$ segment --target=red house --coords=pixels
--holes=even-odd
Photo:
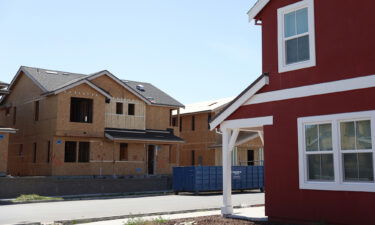
[[[375,183],[374,179],[375,145],[375,47],[375,1],[369,0],[356,1],[352,0],[259,0],[248,13],[251,20],[255,19],[255,25],[262,25],[262,40],[263,74],[211,121],[211,129],[220,128],[223,134],[224,199],[223,214],[231,214],[231,180],[230,154],[239,133],[248,130],[258,130],[263,131],[265,161],[266,213],[271,221],[314,222],[340,224],[375,224]]]

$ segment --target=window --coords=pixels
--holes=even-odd
[[[210,125],[211,119],[212,118],[211,114],[208,114],[207,122],[208,124],[208,129],[210,129]]]
[[[123,114],[123,103],[119,102],[117,102],[116,105],[116,114],[121,115]]]
[[[23,144],[20,144],[19,147],[18,151],[19,149],[18,153],[18,156],[23,156]]]
[[[175,127],[177,126],[177,117],[173,117],[172,120],[172,126]]]
[[[374,167],[374,142],[373,137],[375,126],[375,111],[366,111],[362,112],[348,113],[320,116],[312,117],[298,118],[299,166],[300,189],[332,190],[359,191],[370,191],[375,192]]]
[[[51,144],[49,140],[47,143],[47,157],[46,162],[49,163],[50,161],[50,156],[51,158],[50,154],[51,152],[50,153],[51,149]]]
[[[344,174],[344,180],[349,182],[354,181],[362,181],[366,182],[370,181],[374,181],[373,160],[372,142],[371,131],[371,120],[360,120],[358,121],[350,121],[340,122],[340,148],[342,157]]]
[[[37,143],[33,143],[33,163],[36,163],[37,159]]]
[[[65,142],[65,157],[64,162],[76,162],[76,152],[77,142],[72,142],[69,141]]]
[[[169,116],[170,126],[173,126],[172,117],[173,119],[173,109],[170,109]]]
[[[17,109],[15,106],[13,109],[13,125],[16,125],[17,113]]]
[[[318,180],[322,181],[327,180],[334,180],[333,158],[332,139],[332,125],[329,123],[326,124],[325,123],[321,124],[309,124],[305,125],[305,145],[307,161],[307,174],[308,172],[307,180]]]
[[[195,150],[192,150],[191,153],[191,165],[195,165]]]
[[[192,116],[191,124],[191,128],[193,132],[195,129],[195,116]]]
[[[120,156],[119,160],[122,161],[128,161],[128,144],[126,143],[120,143]]]
[[[179,123],[180,127],[179,125],[179,130],[181,133],[182,129],[182,122],[183,118],[181,116],[180,119],[180,125]]]
[[[314,19],[314,5],[313,0],[305,0],[288,6],[278,9],[278,50],[279,72],[283,72],[305,68],[315,66],[315,42]]]
[[[10,107],[6,107],[5,112],[5,116],[9,116],[10,114]]]
[[[85,162],[83,163],[89,162],[90,156],[90,143],[88,142],[79,142],[79,147],[78,158],[78,162]]]
[[[128,104],[128,115],[135,115],[135,104]]]
[[[39,121],[39,101],[36,101],[34,104],[34,121]]]
[[[93,113],[93,101],[92,99],[80,98],[71,98],[70,119],[71,122],[88,123],[92,123]]]

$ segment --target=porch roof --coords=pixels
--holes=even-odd
[[[108,139],[116,141],[135,141],[148,142],[152,141],[154,142],[177,143],[182,143],[185,141],[179,137],[175,136],[172,131],[166,130],[154,130],[148,129],[144,130],[132,129],[124,129],[110,128],[106,128],[105,131],[105,135]]]

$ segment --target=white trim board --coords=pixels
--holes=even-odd
[[[258,0],[254,5],[247,13],[249,20],[250,23],[260,11],[271,1],[269,0]]]
[[[259,117],[242,119],[230,120],[225,121],[221,123],[221,127],[220,128],[221,130],[230,129],[249,128],[250,127],[258,127],[266,125],[273,125],[273,116],[268,116],[264,117]]]
[[[248,105],[268,102],[285,100],[289,99],[306,97],[311,96],[341,92],[368,88],[375,87],[375,75],[361,77],[348,79],[336,81],[317,84],[299,87],[279,90],[275,91],[267,92],[255,95],[246,102],[245,101],[244,105]]]
[[[213,130],[237,109],[242,105],[250,98],[262,88],[269,83],[269,77],[265,75],[260,79],[248,90],[234,102],[228,104],[231,104],[228,108],[224,110],[221,114],[210,123],[210,129]]]

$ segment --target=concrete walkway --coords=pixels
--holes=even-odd
[[[234,213],[233,217],[237,218],[237,217],[242,219],[246,218],[250,219],[254,221],[264,221],[268,219],[265,215],[265,210],[264,206],[260,206],[262,207],[253,207],[234,209]],[[146,220],[153,220],[161,217],[162,218],[168,220],[179,219],[199,217],[217,215],[221,215],[221,211],[219,210],[214,210],[212,211],[208,211],[189,213],[175,214],[169,215],[153,216],[141,217],[141,219]],[[85,223],[88,225],[124,225],[130,219],[119,219],[118,220],[98,221],[100,222]]]

